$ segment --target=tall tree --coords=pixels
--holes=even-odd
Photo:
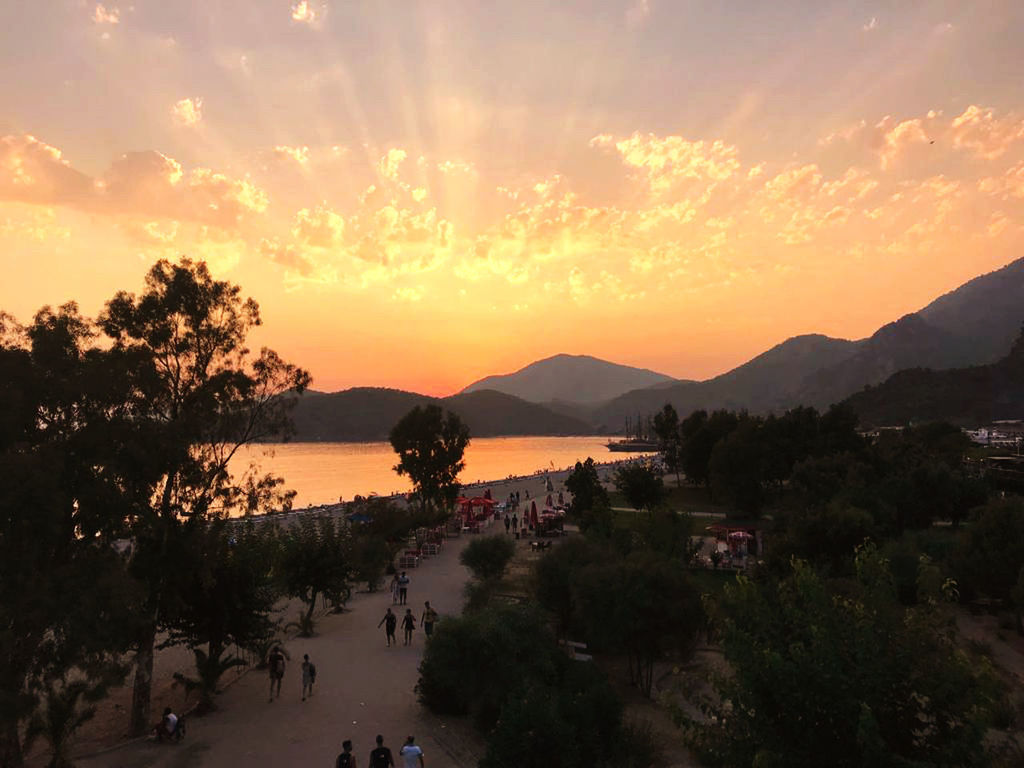
[[[352,555],[352,539],[346,522],[327,515],[315,517],[307,515],[280,531],[280,576],[285,594],[299,599],[305,607],[295,625],[303,636],[312,636],[314,627],[313,615],[318,598],[324,598],[339,611],[349,597],[354,571]]]
[[[413,483],[414,491],[422,513],[447,511],[457,498],[459,486],[457,476],[464,467],[463,455],[470,440],[469,429],[455,413],[443,411],[438,405],[415,406],[390,432],[390,441],[400,461],[393,469],[400,475],[407,475]]]
[[[635,509],[652,511],[663,503],[666,497],[666,491],[661,476],[651,467],[646,464],[628,464],[616,470],[615,477],[616,488],[624,495],[628,503]]]
[[[310,375],[264,347],[256,356],[244,345],[249,332],[261,323],[257,302],[242,297],[239,286],[213,279],[205,264],[183,259],[178,265],[162,259],[147,273],[144,292],[139,297],[122,291],[108,302],[98,324],[111,342],[113,352],[131,359],[133,422],[150,426],[153,438],[132,446],[138,457],[139,483],[148,486],[148,504],[140,504],[125,517],[137,547],[131,570],[147,587],[146,618],[137,635],[131,733],[143,734],[149,728],[154,642],[159,625],[175,611],[177,560],[174,553],[182,544],[182,524],[187,517],[219,517],[250,498],[235,482],[228,468],[231,458],[247,443],[288,433],[292,400],[284,395],[305,390]]]
[[[608,495],[601,481],[595,464],[592,458],[588,457],[585,462],[577,462],[565,481],[566,488],[572,496],[570,507],[571,514],[576,519],[581,530],[585,532],[593,530],[606,534],[611,534],[612,522]]]
[[[130,627],[131,610],[137,603],[119,557],[106,537],[118,515],[117,493],[111,493],[113,452],[95,439],[112,429],[121,393],[118,376],[110,376],[111,353],[92,347],[93,328],[72,303],[55,310],[44,308],[26,330],[0,314],[0,607],[0,748],[0,766],[22,765],[21,727],[42,698],[43,710],[58,728],[48,732],[56,754],[63,750],[63,742],[79,723],[74,715],[58,717],[58,699],[69,676],[79,681],[78,694],[94,691],[116,671],[114,657],[127,647],[121,630]],[[72,710],[82,696],[73,696]]]
[[[666,470],[676,475],[677,479],[677,485],[681,484],[681,473],[683,466],[683,451],[679,417],[675,409],[670,403],[666,403],[662,410],[653,416],[653,429],[658,438],[659,445]]]
[[[214,709],[214,698],[221,677],[230,667],[244,665],[244,660],[230,653],[230,645],[253,650],[275,632],[276,624],[269,616],[278,595],[272,580],[276,540],[264,530],[257,530],[251,521],[245,527],[231,526],[222,520],[209,522],[193,518],[186,525],[185,533],[188,543],[183,552],[190,560],[179,564],[180,606],[168,623],[168,645],[185,644],[192,650],[196,661],[196,679],[185,681],[198,689],[202,711]]]

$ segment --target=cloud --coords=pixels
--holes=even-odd
[[[119,23],[120,19],[120,10],[112,5],[109,9],[102,4],[97,4],[94,9],[92,17],[95,24],[102,24],[115,25]]]
[[[269,239],[264,238],[260,242],[258,250],[263,257],[288,269],[293,270],[303,277],[308,277],[312,275],[315,269],[314,263],[297,247],[293,245],[283,245],[277,238]]]
[[[308,146],[298,146],[278,145],[274,147],[274,151],[279,157],[286,158],[296,163],[300,166],[306,166],[309,162],[310,157],[309,153],[310,151]]]
[[[176,102],[171,108],[171,112],[175,120],[181,124],[190,127],[196,126],[202,119],[202,98],[185,98]]]
[[[382,176],[388,179],[395,180],[398,178],[398,169],[402,162],[406,159],[407,155],[405,150],[398,148],[392,148],[381,158],[378,164],[378,168]]]
[[[326,9],[326,5],[320,5],[316,7],[308,0],[297,0],[291,7],[291,19],[295,22],[315,26],[322,18]]]
[[[1024,140],[1024,119],[1013,115],[1002,118],[996,117],[994,110],[971,105],[951,122],[951,131],[954,146],[968,151],[987,160],[993,160],[1004,154],[1014,143]]]
[[[298,211],[292,231],[293,236],[304,245],[325,248],[336,248],[341,246],[343,242],[345,226],[345,219],[325,204],[321,204],[312,209],[304,208]]]
[[[873,31],[879,27],[879,23],[877,17],[872,16],[869,21],[862,26],[862,30],[866,32]]]
[[[59,150],[27,134],[3,136],[0,140],[0,199],[46,205],[60,205],[96,213],[190,220],[232,230],[245,218],[264,212],[268,205],[267,195],[262,189],[246,180],[234,179],[200,166],[188,172],[174,159],[155,151],[126,153],[115,160],[101,176],[93,178],[72,168]]]
[[[661,193],[668,191],[678,180],[687,179],[722,181],[736,173],[740,167],[737,148],[719,140],[709,141],[690,141],[678,135],[661,137],[637,132],[626,138],[617,140],[608,134],[595,135],[590,145],[601,148],[612,148],[618,153],[625,164],[644,173],[652,192]]]

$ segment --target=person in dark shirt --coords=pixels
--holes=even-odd
[[[370,768],[394,768],[395,764],[392,755],[391,750],[383,745],[384,740],[382,735],[377,735],[376,740],[377,747],[370,752]]]

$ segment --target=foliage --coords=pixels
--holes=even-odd
[[[670,403],[666,403],[662,410],[654,415],[652,423],[654,432],[658,439],[662,460],[667,471],[677,475],[677,485],[681,482],[680,474],[683,468],[683,445],[678,414],[675,409]]]
[[[616,557],[608,544],[589,537],[570,537],[555,549],[549,551],[537,561],[534,573],[534,593],[538,603],[554,617],[559,632],[564,634],[575,628],[583,629],[573,622],[577,619],[576,595],[573,587],[575,575],[588,565],[605,562]]]
[[[437,714],[471,715],[482,730],[493,728],[508,694],[530,681],[544,682],[557,679],[557,671],[566,658],[559,650],[542,613],[530,607],[494,603],[477,612],[448,619],[438,624],[423,656],[416,691],[421,702]]]
[[[795,559],[791,572],[780,581],[755,582],[741,577],[724,591],[724,650],[733,675],[716,680],[719,702],[711,706],[708,724],[688,726],[694,743],[706,761],[725,766],[879,766],[974,765],[983,763],[984,715],[994,689],[983,662],[968,658],[956,645],[953,631],[932,599],[910,610],[895,602],[889,566],[872,546],[861,547],[856,560],[856,580],[839,593],[805,563]]]
[[[393,469],[400,475],[409,475],[422,512],[446,513],[451,507],[457,496],[459,487],[457,476],[464,467],[463,455],[470,439],[469,430],[455,413],[445,412],[437,405],[415,406],[390,432],[390,441],[400,461]]]
[[[123,679],[122,668],[111,668],[112,675],[98,679],[76,676],[75,671],[71,671],[71,677],[47,681],[45,686],[41,704],[28,722],[25,733],[25,746],[30,747],[39,737],[47,742],[51,755],[46,768],[70,768],[73,764],[70,753],[73,736],[79,728],[94,717],[96,710],[95,703],[105,695],[110,684]]]
[[[703,612],[699,595],[679,563],[646,551],[640,551],[619,562],[593,564],[583,569],[572,581],[579,612],[589,645],[612,651],[624,651],[628,658],[631,681],[648,697],[652,691],[654,662],[669,650],[686,651],[703,623]]]
[[[713,450],[717,442],[728,434],[736,427],[738,420],[735,414],[724,410],[715,411],[709,415],[705,410],[697,410],[679,424],[682,441],[682,457],[683,469],[689,481],[706,486],[710,481],[710,463]]]
[[[495,535],[477,538],[471,541],[460,554],[460,562],[471,571],[476,579],[483,581],[500,579],[504,573],[515,553],[515,546],[512,540],[504,536]]]
[[[1019,578],[1020,570],[1024,561],[1024,503],[1019,499],[994,501],[980,510],[976,519],[964,529],[953,555],[953,568],[959,583],[963,597],[970,598],[978,594],[1001,600],[1010,600]]]
[[[725,500],[749,515],[759,513],[764,501],[764,484],[766,476],[765,457],[770,453],[766,448],[766,439],[761,421],[744,416],[735,429],[716,443],[709,462],[710,482],[714,495]]]
[[[592,531],[608,535],[611,531],[611,515],[608,495],[600,479],[593,459],[588,457],[585,462],[578,462],[566,478],[565,486],[572,496],[570,507],[570,513],[577,522],[581,530],[586,533]]]
[[[630,506],[638,510],[654,510],[662,504],[666,497],[666,491],[661,477],[650,465],[638,463],[630,463],[618,468],[615,473],[615,486],[625,497]]]
[[[306,515],[280,531],[280,551],[279,574],[284,593],[301,601],[305,606],[298,625],[303,636],[311,636],[314,626],[313,615],[318,598],[322,597],[339,609],[349,597],[352,582],[351,537],[346,523],[328,515],[316,516]]]
[[[192,649],[195,659],[201,710],[214,709],[214,698],[222,672],[246,662],[226,653],[231,644],[250,649],[261,645],[263,639],[274,634],[276,625],[269,616],[278,595],[272,577],[275,541],[251,524],[228,528],[224,521],[200,522],[192,520],[183,529],[190,540],[183,550],[183,556],[192,558],[179,564],[180,601],[175,612],[167,621],[168,639],[163,645],[184,644]]]
[[[119,452],[109,445],[109,434],[121,435],[114,425],[121,393],[113,355],[92,346],[93,328],[70,303],[55,311],[44,307],[26,329],[0,314],[0,502],[0,693],[0,765],[21,765],[20,729],[40,700],[53,698],[53,708],[42,710],[54,716],[61,710],[61,696],[88,690],[106,679],[116,657],[126,649],[139,596],[108,539],[123,508],[118,490]],[[64,691],[63,682],[72,672],[83,685]]]
[[[183,519],[222,516],[233,508],[251,513],[254,500],[276,498],[275,483],[234,483],[227,466],[242,445],[287,433],[293,399],[282,395],[304,391],[311,377],[266,348],[254,357],[244,345],[249,332],[261,323],[257,302],[242,298],[239,286],[213,279],[205,264],[183,259],[177,265],[161,259],[146,275],[144,292],[138,297],[122,291],[109,301],[97,324],[109,340],[112,353],[130,361],[125,378],[129,385],[127,422],[148,429],[148,438],[132,445],[138,463],[127,477],[131,488],[144,490],[145,504],[137,503],[126,516],[139,555],[132,559],[132,574],[147,586],[146,621],[138,633],[131,731],[139,736],[150,726],[149,707],[154,644],[157,629],[174,609],[176,582],[166,576],[176,571],[176,559],[181,553]]]
[[[604,676],[592,666],[561,660],[557,679],[546,681],[530,680],[516,688],[502,705],[500,717],[488,739],[487,751],[480,763],[483,768],[508,768],[523,766],[570,768],[617,764],[621,726],[621,705]]]

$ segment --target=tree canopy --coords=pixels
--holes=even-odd
[[[458,474],[464,467],[463,455],[470,440],[469,429],[455,413],[444,411],[437,405],[415,406],[395,425],[390,434],[390,441],[400,460],[394,469],[399,475],[407,475],[413,483],[415,495],[423,512],[440,510],[448,511],[459,493]]]

